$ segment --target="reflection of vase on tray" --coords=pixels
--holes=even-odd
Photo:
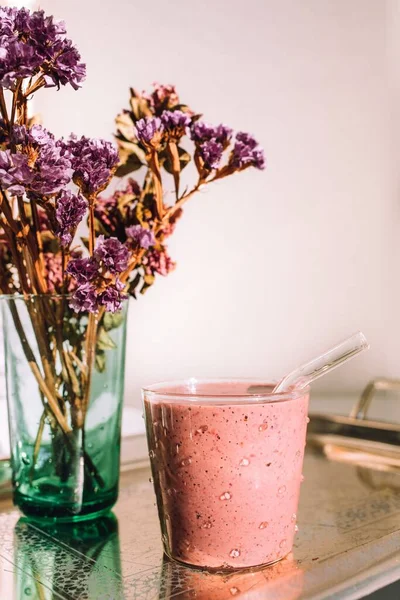
[[[51,597],[73,598],[113,598],[119,600],[123,598],[118,527],[118,521],[114,515],[110,514],[93,521],[76,524],[61,524],[40,528],[33,526],[24,518],[19,520],[14,531],[14,561],[17,566],[15,571],[16,583],[16,597],[20,600],[40,600],[50,597],[46,594],[51,590]]]

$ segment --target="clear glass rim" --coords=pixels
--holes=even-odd
[[[232,392],[227,393],[194,391],[190,392],[190,387],[199,384],[215,385],[220,384],[248,384],[248,387],[263,388],[273,388],[276,382],[263,380],[256,378],[218,378],[206,379],[188,378],[190,379],[165,381],[142,387],[142,393],[144,397],[171,400],[175,399],[189,402],[193,401],[210,399],[229,402],[230,401],[244,401],[247,403],[268,403],[293,400],[309,394],[310,386],[300,389],[294,389],[287,391],[278,393],[254,391],[245,393],[241,392],[238,393]],[[179,387],[187,388],[188,392],[176,392],[171,389]]]
[[[55,294],[51,293],[45,294],[35,294],[32,293],[28,294],[0,294],[0,299],[9,300],[18,300],[37,299],[35,298],[42,299],[68,299],[72,297],[72,293],[64,294]]]

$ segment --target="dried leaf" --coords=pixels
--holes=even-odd
[[[105,371],[106,363],[106,356],[104,351],[97,350],[96,352],[95,363],[95,367],[97,371],[101,373]]]
[[[127,175],[140,169],[144,165],[136,154],[130,154],[125,161],[120,164],[117,168],[115,172],[115,176],[119,177],[123,177]]]
[[[136,299],[136,292],[139,285],[142,279],[141,273],[137,272],[135,278],[130,282],[128,290],[128,293]]]
[[[145,99],[138,95],[132,95],[130,99],[130,104],[132,113],[133,121],[135,122],[140,119],[148,116],[152,116],[152,113],[149,107],[148,103]],[[137,94],[136,92],[133,93]]]
[[[103,327],[105,331],[109,331],[118,327],[121,325],[124,319],[124,315],[120,312],[114,313],[114,314],[110,312],[106,312],[104,315],[103,320]]]
[[[103,350],[115,349],[117,347],[115,343],[107,332],[103,326],[99,330],[97,339],[96,348],[96,349]]]
[[[164,168],[168,173],[173,174],[173,170],[171,161],[169,156],[167,152],[163,151],[160,155],[160,162]],[[191,160],[191,157],[188,152],[182,148],[178,147],[179,158],[180,162],[180,169],[183,170]]]
[[[134,124],[130,115],[128,112],[123,112],[118,115],[115,120],[117,129],[122,139],[129,142],[135,138],[135,129]]]

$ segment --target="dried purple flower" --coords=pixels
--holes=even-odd
[[[191,124],[191,117],[186,113],[177,109],[176,111],[164,111],[161,115],[161,121],[164,127],[167,131],[173,130],[178,128],[183,130]]]
[[[258,143],[252,135],[248,133],[244,132],[238,132],[236,135],[236,141],[241,142],[246,145],[249,150],[251,150],[257,147]]]
[[[202,121],[196,121],[191,127],[191,139],[197,144],[201,144],[207,141],[213,141],[220,144],[225,148],[231,139],[232,133],[232,129],[222,124],[216,126],[212,126]]]
[[[77,281],[78,285],[81,285],[91,281],[98,275],[99,269],[99,265],[96,259],[92,257],[88,258],[77,258],[69,261],[66,271],[69,274]]]
[[[133,225],[126,228],[125,231],[128,239],[132,240],[134,246],[138,246],[144,249],[148,249],[155,244],[155,237],[153,232],[145,228],[140,225]]]
[[[94,253],[95,258],[109,271],[112,273],[119,273],[127,270],[130,254],[126,246],[119,241],[116,237],[112,237],[105,239],[104,235],[99,235]]]
[[[119,160],[118,152],[115,146],[110,142],[105,140],[88,138],[83,136],[79,139],[72,135],[67,142],[61,141],[59,143],[62,148],[62,152],[66,157],[70,159],[74,173],[73,179],[79,186],[85,196],[90,196],[96,194],[104,189],[108,183]]]
[[[236,136],[236,141],[229,162],[236,169],[242,169],[253,166],[261,170],[265,168],[265,162],[264,151],[258,144],[254,137],[247,133],[239,132]]]
[[[42,146],[46,145],[50,143],[54,143],[54,135],[41,125],[37,124],[26,130],[28,141],[33,144],[37,146]]]
[[[29,188],[34,193],[44,195],[51,195],[58,192],[71,181],[71,163],[67,156],[63,156],[62,147],[54,139],[52,135],[44,129],[38,126],[33,132],[29,132],[31,142],[37,144],[38,156],[34,165],[34,176]]]
[[[122,302],[128,298],[127,294],[122,293],[125,287],[125,285],[117,278],[113,285],[109,285],[103,293],[99,296],[98,301],[100,305],[105,306],[106,310],[110,312],[114,313],[122,309]]]
[[[71,84],[74,89],[78,88],[85,75],[85,65],[81,63],[79,53],[65,36],[65,27],[63,23],[54,21],[52,17],[46,17],[43,11],[38,11],[31,13],[26,9],[7,8],[3,7],[0,11],[0,38],[1,42],[0,59],[0,86],[14,90],[17,79],[35,76],[41,72],[43,76],[43,82],[45,86]]]
[[[86,212],[87,208],[87,202],[82,196],[73,194],[70,190],[63,190],[59,195],[56,201],[56,217],[59,226],[56,232],[63,246],[68,246],[72,241],[76,229]]]
[[[198,152],[204,162],[204,167],[207,169],[215,169],[219,166],[223,153],[223,148],[222,144],[212,140],[203,143],[198,146]]]
[[[54,52],[54,57],[51,63],[42,67],[45,73],[45,77],[46,87],[50,87],[70,84],[76,91],[80,87],[86,76],[86,65],[80,62],[81,57],[76,47],[72,44],[71,40],[66,39],[58,42],[53,48]]]
[[[170,109],[179,104],[179,98],[175,86],[171,85],[164,85],[157,83],[153,83],[154,90],[150,95],[144,92],[143,91],[143,96],[149,103],[151,107],[156,115],[160,115],[165,110]]]
[[[161,251],[154,249],[149,250],[146,254],[143,260],[143,264],[145,267],[145,272],[150,275],[154,275],[155,272],[163,276],[167,276],[170,272],[174,270],[176,266],[176,264],[169,256],[165,248]]]
[[[147,117],[137,121],[135,125],[136,125],[136,134],[138,141],[145,145],[149,145],[156,137],[159,137],[163,130],[163,125],[160,118],[156,117]]]
[[[34,174],[28,165],[28,156],[21,154],[13,154],[8,150],[4,151],[0,151],[0,183],[3,189],[7,189],[11,194],[18,195],[25,194],[26,186],[30,185]]]
[[[97,292],[95,287],[90,283],[85,283],[77,288],[73,294],[70,302],[70,306],[74,311],[79,312],[87,312],[96,313],[99,309]]]

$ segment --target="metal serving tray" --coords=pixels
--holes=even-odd
[[[9,497],[0,498],[0,600],[7,600],[132,600],[229,600],[234,597],[249,600],[318,600],[322,599],[355,600],[400,578],[400,469],[389,461],[398,457],[398,427],[378,422],[379,436],[370,422],[353,423],[356,417],[328,417],[319,414],[310,420],[310,440],[306,454],[298,523],[299,528],[293,552],[288,558],[270,567],[254,571],[243,571],[230,574],[208,574],[173,563],[163,556],[157,514],[148,465],[126,464],[121,477],[121,493],[113,515],[81,527],[39,526],[28,522],[13,508]],[[382,456],[371,450],[371,443],[379,446]],[[366,434],[365,438],[359,435],[361,430]]]

